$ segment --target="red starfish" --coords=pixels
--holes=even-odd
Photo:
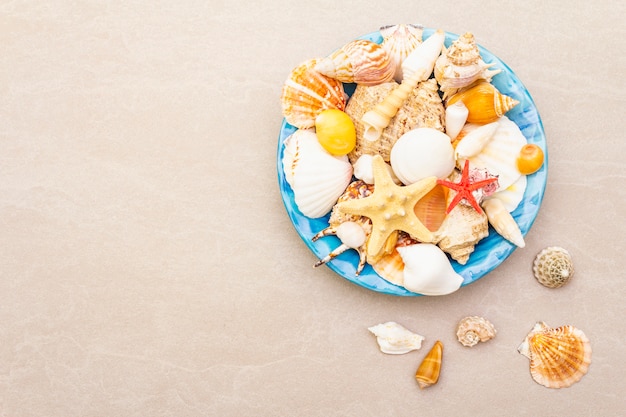
[[[470,203],[475,210],[482,215],[483,212],[473,195],[472,192],[498,180],[498,178],[494,177],[475,182],[471,182],[469,175],[469,160],[465,160],[464,166],[462,172],[462,178],[457,184],[446,180],[438,179],[437,183],[454,190],[457,192],[446,211],[447,214],[463,199]]]

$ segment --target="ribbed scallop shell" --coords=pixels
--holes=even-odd
[[[564,285],[571,279],[574,274],[574,268],[570,253],[564,248],[554,246],[543,249],[536,257],[533,264],[533,269],[534,275],[538,282],[547,287],[552,288],[558,288]]]
[[[581,330],[571,325],[567,325],[556,328],[551,328],[543,322],[538,322],[518,348],[519,353],[530,359],[530,372],[532,377],[537,383],[550,388],[561,388],[568,387],[577,382],[587,373],[591,360],[592,349],[589,340]]]
[[[407,24],[396,25],[381,27],[380,32],[383,38],[382,46],[388,53],[395,67],[394,80],[399,83],[403,80],[402,63],[406,58],[422,41],[423,26]]]
[[[519,101],[501,93],[490,82],[484,81],[478,81],[451,96],[447,101],[447,105],[451,105],[460,100],[462,100],[469,112],[467,122],[472,123],[485,124],[495,121],[517,105]]]
[[[357,86],[354,93],[348,103],[345,111],[353,120],[357,135],[355,149],[348,155],[353,164],[362,154],[381,155],[385,161],[389,162],[391,149],[399,137],[410,130],[421,127],[430,127],[443,132],[445,110],[437,89],[437,84],[434,78],[418,84],[384,130],[380,138],[372,142],[364,138],[365,127],[361,119],[366,112],[385,98],[398,84],[394,82],[386,83],[374,86]]]
[[[320,60],[315,67],[316,70],[329,77],[343,82],[370,85],[391,81],[395,71],[395,67],[390,56],[382,46],[372,41],[362,39],[358,39],[350,42],[337,50],[327,57]]]
[[[301,213],[310,218],[316,218],[321,217],[329,213],[352,179],[352,166],[346,156],[333,156],[323,149],[312,130],[298,130],[286,139],[284,154],[282,161],[286,179],[292,188],[295,202]]]
[[[457,333],[456,331],[457,338],[462,345],[467,347],[471,347],[481,342],[485,342],[495,337],[497,332],[493,324],[484,318],[477,316],[469,316],[462,319],[457,326]]]
[[[296,127],[306,129],[314,126],[317,115],[326,109],[335,109],[344,110],[346,103],[346,96],[341,82],[325,76],[313,69],[318,60],[312,59],[304,62],[292,70],[282,88],[281,97],[282,112],[287,122]]]
[[[489,140],[480,152],[472,157],[468,158],[472,167],[486,169],[492,174],[498,176],[499,191],[507,188],[516,182],[522,175],[517,168],[516,161],[521,149],[527,142],[525,137],[517,125],[505,116],[498,119],[498,127]],[[469,122],[462,130],[462,135],[467,135],[468,132],[481,126]],[[465,158],[457,158],[457,166],[461,166],[465,163]]]
[[[444,92],[444,98],[464,87],[468,86],[478,79],[483,79],[490,81],[492,77],[502,71],[499,70],[487,70],[493,64],[486,64],[482,59],[473,34],[469,32],[467,32],[454,41],[442,54],[435,63],[434,72],[435,77],[439,83],[441,91]]]

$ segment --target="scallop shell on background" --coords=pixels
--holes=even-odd
[[[404,354],[414,350],[420,350],[424,337],[409,330],[396,322],[391,321],[385,323],[379,324],[368,328],[369,331],[376,336],[379,347],[383,353],[392,354]]]
[[[438,93],[438,87],[434,78],[421,83],[415,88],[384,130],[381,137],[375,141],[370,141],[364,138],[365,126],[361,120],[364,114],[390,94],[393,89],[399,86],[394,82],[380,84],[375,86],[368,86],[358,85],[348,103],[345,110],[354,122],[356,133],[356,145],[354,149],[348,156],[353,164],[362,154],[381,155],[385,161],[389,162],[391,149],[397,140],[405,133],[413,129],[421,127],[428,127],[444,132],[445,109]]]
[[[501,72],[501,70],[488,70],[493,64],[487,64],[483,61],[481,56],[473,34],[468,31],[453,42],[441,55],[435,63],[434,72],[435,77],[439,83],[441,91],[444,93],[444,98],[471,84],[479,79],[484,79],[489,82],[493,76]]]
[[[581,330],[571,325],[567,325],[556,328],[550,328],[545,322],[537,322],[518,348],[518,352],[530,359],[530,373],[535,382],[549,388],[563,388],[568,387],[577,382],[587,373],[591,360],[592,351],[589,339]]]
[[[403,80],[402,63],[406,58],[422,41],[423,27],[419,25],[405,24],[399,24],[381,27],[380,32],[383,38],[382,46],[388,53],[395,67],[394,80],[399,83]]]
[[[457,326],[457,333],[456,331],[457,338],[462,345],[467,347],[471,347],[481,342],[485,342],[495,337],[497,331],[491,322],[482,317],[476,316],[469,316],[462,319]]]
[[[506,189],[517,181],[522,175],[517,168],[517,159],[521,149],[527,142],[525,137],[517,125],[505,116],[502,116],[498,121],[498,127],[488,142],[478,154],[468,158],[472,167],[486,169],[493,175],[498,176],[498,191]],[[468,132],[481,126],[473,123],[467,123],[463,129],[461,135],[466,135]],[[457,161],[457,166],[461,166],[465,163],[465,158],[459,158]]]
[[[395,71],[395,66],[390,56],[382,46],[374,42],[363,39],[357,39],[346,44],[327,57],[320,59],[314,69],[329,77],[342,82],[369,85],[374,85],[391,81]]]
[[[536,257],[533,264],[533,273],[538,282],[549,288],[558,288],[564,285],[571,279],[574,274],[574,268],[570,254],[566,249],[559,247],[554,246],[543,249]]]
[[[344,110],[346,103],[346,95],[341,82],[325,76],[313,69],[318,62],[315,58],[304,62],[292,70],[282,88],[281,99],[282,113],[288,123],[298,128],[304,129],[314,127],[316,118],[324,109],[335,109]]]
[[[306,216],[312,218],[321,217],[329,213],[352,179],[352,166],[346,156],[333,156],[322,148],[313,130],[298,130],[285,140],[285,148],[282,162],[286,180],[292,188],[295,202],[299,210]]]

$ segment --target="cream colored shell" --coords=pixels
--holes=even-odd
[[[404,354],[414,350],[420,350],[424,337],[409,330],[396,322],[391,321],[385,323],[379,324],[368,328],[369,331],[376,336],[379,347],[382,352],[388,354]]]
[[[485,342],[495,337],[497,332],[493,324],[484,318],[477,316],[469,316],[464,318],[458,323],[456,335],[459,342],[466,347],[471,347],[481,342]]]
[[[380,32],[383,38],[382,46],[388,53],[395,67],[394,79],[399,83],[403,80],[402,62],[409,56],[422,41],[423,27],[419,25],[407,24],[398,24],[389,26],[381,27]]]
[[[554,246],[543,249],[536,257],[533,264],[533,273],[538,282],[549,288],[558,288],[564,285],[571,279],[574,274],[574,269],[570,253],[564,248]]]

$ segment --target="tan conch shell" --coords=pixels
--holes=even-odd
[[[346,44],[327,57],[320,60],[315,67],[315,70],[329,77],[343,82],[370,85],[391,81],[395,71],[395,67],[387,51],[380,45],[374,42],[363,39],[357,39]]]
[[[403,78],[402,63],[408,56],[422,41],[423,27],[419,25],[407,24],[399,24],[395,25],[385,26],[380,28],[380,32],[383,38],[382,46],[387,51],[393,62],[395,69],[394,78],[396,82],[400,83]]]
[[[566,249],[559,247],[554,246],[543,249],[536,257],[533,264],[533,269],[534,275],[538,282],[547,287],[552,288],[558,288],[564,285],[571,279],[574,274],[574,269],[570,253]]]
[[[456,333],[458,341],[464,346],[471,347],[481,342],[485,342],[495,337],[497,331],[491,322],[479,316],[469,316],[462,319],[458,324]]]
[[[483,124],[490,123],[495,121],[517,105],[519,101],[511,97],[501,94],[493,85],[486,81],[482,80],[474,83],[448,98],[447,105],[451,105],[460,100],[463,101],[469,112],[467,122],[472,123]]]
[[[314,265],[316,267],[320,266],[330,261],[342,253],[350,249],[356,250],[359,255],[359,262],[356,268],[355,275],[359,275],[366,263],[367,238],[371,232],[371,222],[367,217],[345,214],[337,210],[336,205],[332,209],[329,219],[329,226],[314,235],[311,240],[314,242],[323,237],[327,236],[336,235],[342,243]],[[343,194],[338,198],[338,202],[367,197],[373,192],[374,187],[362,181],[358,180],[349,184]]]
[[[417,369],[415,377],[420,389],[426,388],[437,383],[440,375],[443,352],[443,345],[438,339],[425,357]]]
[[[457,204],[445,218],[437,233],[437,245],[453,259],[462,265],[466,264],[477,243],[489,235],[487,215],[479,213],[470,206],[463,204]]]
[[[513,217],[506,209],[503,202],[497,198],[486,198],[481,204],[481,206],[484,210],[489,222],[496,231],[500,235],[510,242],[521,248],[525,247],[525,243],[524,238],[518,225]]]
[[[286,180],[290,185],[294,194],[294,200],[301,213],[310,218],[316,218],[321,217],[329,213],[352,179],[352,166],[346,156],[338,157],[330,154],[322,148],[315,133],[308,129],[299,129],[287,138],[284,143],[285,147],[282,162]]]
[[[437,89],[437,83],[433,78],[424,82],[419,83],[417,87],[412,90],[407,99],[392,119],[387,127],[383,129],[381,137],[375,141],[370,141],[364,138],[365,126],[361,119],[364,114],[382,100],[398,85],[394,82],[381,84],[376,86],[357,86],[344,111],[353,119],[356,131],[356,144],[354,149],[348,156],[353,164],[362,154],[376,155],[380,154],[386,162],[389,162],[391,149],[397,140],[404,134],[410,130],[423,127],[432,128],[443,132],[445,110]]]
[[[589,340],[581,330],[571,325],[567,325],[556,328],[550,328],[545,322],[538,322],[533,328],[518,348],[518,352],[530,359],[530,373],[535,382],[549,388],[561,388],[568,387],[577,382],[587,373],[591,360],[592,349]]]
[[[368,328],[369,331],[376,336],[379,347],[383,353],[392,354],[404,354],[411,351],[420,349],[423,341],[424,337],[409,330],[403,326],[395,322],[391,321],[373,326]]]
[[[442,54],[435,63],[434,72],[435,77],[439,83],[441,91],[444,93],[444,99],[460,89],[469,85],[479,79],[491,80],[493,76],[501,72],[501,70],[489,70],[494,64],[487,64],[483,61],[481,56],[473,34],[469,32],[467,32],[454,41]]]
[[[404,76],[402,83],[380,103],[364,114],[361,120],[365,126],[364,138],[373,142],[382,136],[383,129],[389,125],[390,121],[401,107],[411,92],[419,82],[427,80],[432,73],[435,61],[440,54],[445,39],[445,35],[443,31],[439,30],[432,35],[418,46],[404,61],[402,65]]]

